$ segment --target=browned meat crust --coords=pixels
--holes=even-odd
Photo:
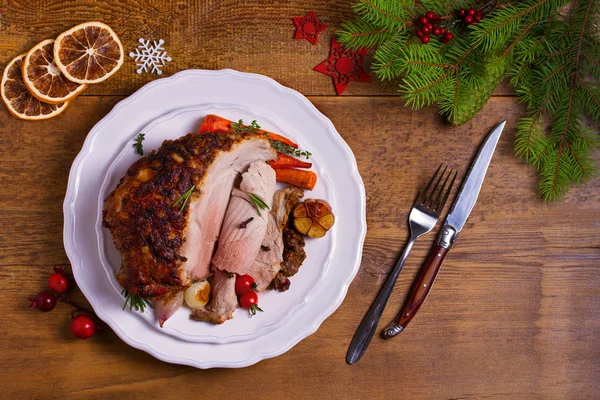
[[[199,189],[206,176],[206,172],[220,151],[229,151],[234,144],[258,136],[254,134],[212,133],[199,134],[191,133],[176,140],[166,140],[159,150],[135,162],[129,169],[116,188],[106,199],[103,214],[103,225],[111,231],[114,243],[122,256],[122,267],[117,276],[121,286],[133,294],[145,297],[157,297],[182,290],[185,286],[181,279],[179,266],[186,260],[179,252],[183,243],[189,205],[194,198],[199,195],[198,191],[193,192],[182,212],[180,212],[182,201],[174,207],[174,203],[194,185]]]
[[[282,267],[269,286],[270,289],[275,289],[279,291],[285,291],[289,288],[290,284],[288,277],[295,275],[306,258],[306,254],[304,249],[305,243],[304,237],[292,227],[290,222],[283,228],[283,240],[284,246]]]

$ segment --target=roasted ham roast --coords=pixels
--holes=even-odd
[[[259,134],[247,133],[191,133],[176,140],[168,140],[156,151],[134,163],[113,191],[106,199],[103,214],[103,224],[111,231],[114,243],[122,258],[121,269],[117,276],[121,286],[133,294],[158,301],[172,300],[175,304],[180,303],[179,296],[174,296],[193,281],[206,279],[210,272],[210,264],[228,204],[235,179],[254,162],[275,159],[277,154],[271,147],[268,139]],[[230,279],[219,274],[215,279],[219,285],[231,286]],[[233,297],[228,292],[225,302],[234,301]]]

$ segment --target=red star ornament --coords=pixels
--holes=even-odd
[[[297,29],[295,36],[295,39],[305,39],[314,45],[317,43],[319,33],[326,29],[326,25],[319,21],[314,11],[310,11],[306,16],[302,17],[297,17],[293,18],[294,24],[296,25]]]
[[[344,91],[351,81],[371,82],[371,78],[365,69],[363,63],[367,50],[366,48],[357,51],[346,49],[334,38],[332,39],[330,54],[329,58],[314,68],[315,71],[320,72],[326,75],[333,77],[333,79],[337,94],[339,95]]]

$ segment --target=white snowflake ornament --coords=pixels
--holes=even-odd
[[[142,44],[136,48],[134,52],[130,52],[129,56],[133,58],[138,68],[136,71],[139,75],[143,72],[155,73],[158,75],[162,75],[162,67],[164,67],[167,62],[171,62],[172,58],[168,56],[166,51],[162,46],[165,40],[161,39],[157,42],[155,40],[152,41],[141,38],[138,41]]]

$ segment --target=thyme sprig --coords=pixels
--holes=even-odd
[[[306,157],[308,160],[312,154],[311,152],[295,148],[278,140],[269,139],[271,146],[276,150],[281,153],[290,155],[298,157]]]
[[[259,197],[251,193],[248,193],[249,198],[251,203],[254,207],[256,209],[258,216],[262,216],[261,212],[259,211],[262,210],[269,209],[268,205]]]
[[[243,124],[243,120],[241,119],[237,122],[232,122],[231,127],[235,133],[259,133],[261,128],[258,124],[256,120],[253,120],[250,125],[247,126]]]
[[[149,300],[145,298],[130,293],[127,289],[123,289],[121,293],[125,298],[125,302],[123,306],[122,310],[126,310],[125,309],[129,303],[129,309],[130,311],[134,309],[138,311],[143,313],[145,311],[145,307],[148,306],[153,309],[153,306]]]
[[[312,154],[311,152],[295,148],[289,145],[278,140],[273,139],[269,138],[269,132],[265,132],[265,134],[269,139],[271,146],[276,150],[281,153],[290,155],[298,157],[306,157],[308,160]],[[235,133],[259,133],[261,129],[260,125],[254,119],[249,126],[244,125],[243,120],[241,119],[237,122],[232,122],[231,127]]]
[[[173,203],[173,207],[177,206],[179,202],[183,201],[179,211],[182,212],[189,199],[189,198],[195,189],[195,185],[192,185],[189,190],[185,193]]]
[[[141,156],[145,155],[144,154],[143,149],[143,142],[145,139],[145,134],[143,133],[139,133],[137,137],[135,139],[135,143],[133,143],[133,146],[135,150],[135,153]]]

